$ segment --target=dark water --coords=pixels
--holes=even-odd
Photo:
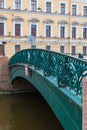
[[[0,130],[63,130],[63,128],[61,126],[53,113],[46,102],[44,100],[39,94],[18,94],[14,95],[0,95]]]

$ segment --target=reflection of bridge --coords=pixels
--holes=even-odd
[[[35,86],[34,87],[41,93],[41,94],[47,102],[54,112],[57,117],[60,121],[65,130],[82,130],[82,84],[82,80],[87,74],[87,62],[86,62],[82,60],[71,57],[66,55],[48,51],[44,50],[36,49],[29,49],[27,50],[23,50],[17,53],[10,59],[9,63],[11,79],[11,81],[12,83],[15,79],[20,77],[25,79]]]

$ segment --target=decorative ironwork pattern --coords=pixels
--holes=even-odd
[[[20,51],[13,56],[10,60],[9,62],[9,66],[10,66],[17,63],[21,64],[19,63],[25,64],[32,65],[36,68],[34,69],[42,69],[45,76],[48,76],[55,77],[58,83],[58,87],[66,87],[70,89],[71,90],[75,91],[75,92],[77,95],[82,93],[82,79],[87,76],[87,62],[81,59],[79,59],[63,54],[50,51],[39,49],[28,49]]]

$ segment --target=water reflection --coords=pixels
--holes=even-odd
[[[42,97],[38,94],[18,94],[16,95],[0,95],[0,130],[63,130],[63,129],[54,115],[47,104]]]

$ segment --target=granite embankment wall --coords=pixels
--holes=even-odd
[[[18,92],[16,93],[21,92],[36,92],[36,90],[32,84],[31,84],[26,80],[22,78],[21,77],[16,79],[11,83],[10,80],[10,71],[8,66],[9,58],[5,56],[0,56],[0,92],[1,94],[3,90],[3,94],[5,91],[7,93],[8,92],[12,93],[10,92],[14,93],[13,92],[15,93]]]
[[[0,56],[0,91],[3,90],[1,91],[11,90],[12,88],[10,81],[10,77],[8,65],[8,61],[9,61],[8,57],[4,56]]]
[[[83,81],[83,99],[82,104],[83,108],[82,106],[83,116],[82,123],[83,125],[83,129],[81,130],[87,130],[87,78],[84,78]]]

